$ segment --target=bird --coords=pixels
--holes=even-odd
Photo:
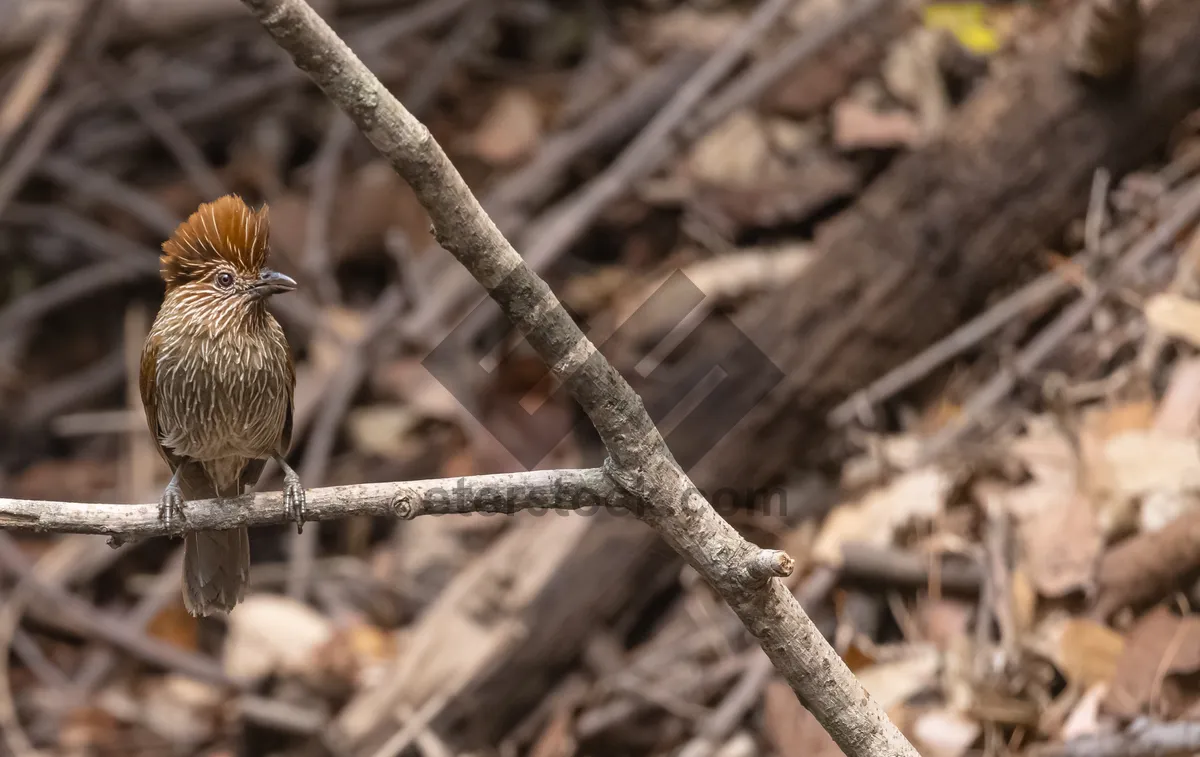
[[[255,211],[240,197],[232,193],[200,206],[163,242],[159,268],[165,285],[164,297],[142,347],[139,387],[148,427],[172,475],[159,501],[158,515],[169,533],[186,520],[187,501],[240,496],[255,484],[268,460],[275,459],[283,473],[285,516],[303,530],[306,494],[298,476],[284,459],[290,447],[293,427],[295,368],[284,330],[266,307],[270,297],[297,289],[297,281],[268,267],[269,233],[267,205]],[[250,567],[248,528],[242,525],[229,530],[185,532],[182,591],[185,608],[194,617],[231,612],[244,598]]]

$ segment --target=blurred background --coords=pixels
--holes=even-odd
[[[853,670],[925,755],[1073,754],[1078,737],[1117,738],[1132,722],[1165,739],[1200,713],[1200,623],[1191,613],[1200,565],[1200,449],[1194,441],[1200,406],[1200,241],[1200,19],[1184,0],[1121,1],[903,2],[899,0],[323,0],[313,6],[434,135],[508,237],[639,393],[694,479],[747,537],[798,559],[789,585]],[[428,218],[409,188],[234,0],[0,0],[0,496],[119,504],[157,501],[169,476],[147,433],[136,381],[140,347],[162,297],[158,247],[199,204],[231,192],[270,208],[272,262],[301,286],[272,304],[297,357],[296,422],[291,461],[307,487],[597,465],[604,456],[584,417],[430,232]],[[102,537],[0,531],[0,753],[16,755],[295,755],[811,757],[840,754],[720,599],[639,521],[611,514],[358,519],[253,530],[251,592],[229,618],[191,619],[180,602],[180,541],[159,539],[110,547]],[[268,465],[259,489],[280,489],[280,471]]]

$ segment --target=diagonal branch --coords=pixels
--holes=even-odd
[[[390,93],[325,22],[302,0],[243,0],[266,30],[328,97],[344,111],[412,189],[430,216],[437,241],[477,279],[591,419],[609,454],[603,471],[617,488],[639,501],[639,515],[674,549],[689,562],[730,605],[802,701],[848,756],[918,754],[826,641],[785,586],[762,569],[761,550],[747,541],[710,506],[675,460],[635,392],[578,328],[545,282],[536,275],[496,227],[427,128]],[[775,575],[790,573],[790,560],[781,555]]]

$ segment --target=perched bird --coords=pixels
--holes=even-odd
[[[185,517],[185,501],[241,495],[255,483],[268,459],[276,459],[285,475],[285,502],[291,519],[302,529],[305,497],[299,478],[283,458],[290,445],[293,422],[294,367],[283,329],[265,307],[270,296],[296,289],[296,281],[266,267],[268,252],[267,207],[254,212],[240,197],[229,195],[200,206],[162,245],[161,269],[166,294],[142,350],[139,385],[148,426],[173,474],[161,498],[159,515],[169,526]],[[243,599],[249,572],[249,546],[246,526],[230,530],[190,532],[184,537],[183,599],[192,616],[206,616],[215,611],[228,612]]]

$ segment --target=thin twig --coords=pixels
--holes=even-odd
[[[1055,351],[1061,343],[1085,324],[1097,306],[1102,302],[1109,287],[1093,287],[1085,291],[1080,298],[1030,341],[1009,368],[998,373],[963,404],[962,412],[950,423],[927,441],[919,457],[917,465],[935,459],[955,445],[1002,400],[1008,396],[1019,380],[1027,376]],[[1184,230],[1200,219],[1200,181],[1193,181],[1180,195],[1169,214],[1152,230],[1123,254],[1112,273],[1114,282],[1133,275],[1149,258],[1167,246]]]
[[[172,117],[156,103],[152,93],[110,85],[110,89],[121,96],[147,128],[171,154],[199,193],[209,198],[219,197],[227,192],[225,184],[204,156],[203,152]],[[105,76],[110,83],[115,82],[115,77]]]
[[[828,422],[834,426],[842,426],[866,415],[871,407],[885,401],[910,387],[953,359],[976,346],[985,339],[1022,315],[1036,313],[1073,288],[1072,283],[1054,270],[1041,276],[1007,297],[906,362],[882,376],[841,403],[829,413]]]
[[[17,133],[51,86],[69,50],[79,28],[82,19],[90,8],[90,2],[78,2],[72,4],[45,33],[29,58],[20,76],[10,89],[0,107],[0,155],[4,151],[12,137]]]
[[[344,152],[357,132],[352,122],[340,111],[335,111],[314,161],[306,220],[304,262],[318,294],[327,305],[341,300],[331,253],[330,224],[336,199]]]
[[[1142,722],[1121,733],[1079,737],[1063,743],[1036,747],[1031,750],[1033,757],[1168,757],[1172,755],[1195,754],[1200,748],[1200,723],[1187,721],[1166,723]]]
[[[13,156],[0,172],[0,214],[6,208],[40,160],[79,107],[96,98],[94,94],[89,96],[81,89],[76,89],[59,97],[44,109],[30,127],[24,141],[14,152]]]

